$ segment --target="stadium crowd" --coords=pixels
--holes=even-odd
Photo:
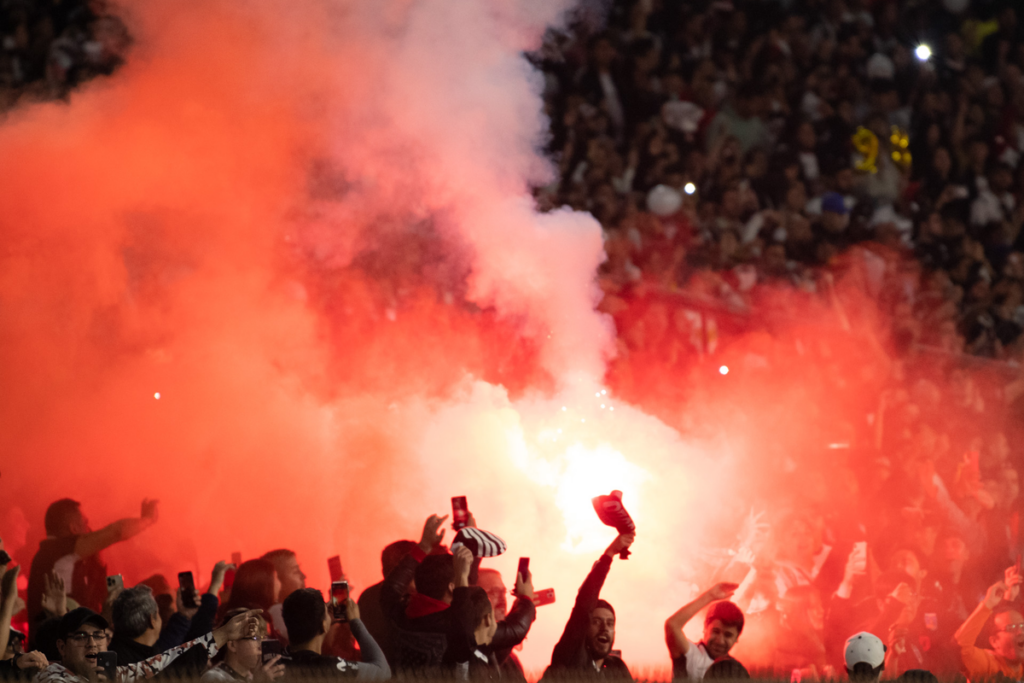
[[[559,168],[556,181],[535,191],[542,210],[564,205],[591,212],[606,230],[602,309],[616,320],[622,366],[641,358],[662,369],[675,363],[680,348],[711,353],[708,318],[756,319],[767,290],[829,301],[837,279],[850,280],[892,320],[880,345],[896,359],[873,384],[871,418],[848,434],[852,465],[820,490],[829,492],[766,524],[753,518],[748,538],[716,571],[716,583],[665,619],[668,660],[677,678],[738,677],[748,670],[792,678],[925,678],[922,669],[943,677],[1024,676],[1024,606],[1019,595],[1022,556],[1019,434],[1024,383],[1014,370],[1024,355],[1024,30],[1015,3],[980,0],[615,0],[605,21],[581,15],[568,31],[550,33],[532,59],[545,75],[545,105],[552,123],[548,150]],[[201,675],[209,681],[279,678],[290,670],[379,679],[407,669],[444,669],[465,677],[524,677],[514,653],[536,617],[530,575],[513,577],[515,601],[508,606],[503,576],[480,565],[502,543],[490,533],[462,530],[449,550],[441,542],[441,517],[428,518],[420,541],[397,541],[382,551],[383,580],[351,602],[308,589],[296,555],[283,549],[237,566],[218,563],[202,596],[155,576],[134,587],[109,584],[99,551],[147,530],[157,520],[157,505],[144,502],[142,515],[92,531],[78,504],[61,500],[50,507],[24,596],[17,589],[18,568],[8,569],[0,586],[0,672],[68,682],[103,676],[104,651],[116,652],[117,676],[126,681],[163,672]],[[62,97],[77,81],[115,68],[128,39],[120,22],[80,1],[6,2],[0,6],[5,104],[27,92]],[[629,675],[614,652],[615,611],[599,594],[615,558],[633,539],[620,535],[585,578],[548,673]],[[614,375],[624,393],[669,391],[650,379]],[[693,644],[682,627],[704,613],[703,638]],[[981,380],[969,357],[1001,362]]]

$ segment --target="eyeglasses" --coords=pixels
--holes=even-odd
[[[1016,633],[1024,631],[1024,623],[1019,624],[1010,624],[1000,630],[1008,633]]]
[[[102,644],[108,640],[108,636],[106,632],[102,631],[99,631],[91,633],[80,632],[69,635],[66,639],[77,644],[81,644],[85,643],[91,639],[93,643]]]

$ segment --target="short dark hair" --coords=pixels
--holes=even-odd
[[[615,617],[615,611],[611,604],[606,601],[602,599],[598,599],[591,611],[601,608],[609,610]]]
[[[388,545],[382,550],[381,559],[382,571],[385,578],[393,571],[406,555],[411,552],[413,548],[417,546],[416,542],[409,540],[399,540]]]
[[[712,604],[707,613],[705,620],[705,628],[717,619],[722,622],[723,626],[736,628],[738,633],[741,634],[743,630],[745,622],[745,618],[741,609],[734,603],[730,601],[720,601]]]
[[[61,537],[71,535],[71,524],[80,513],[80,503],[70,498],[65,498],[54,502],[48,508],[45,514],[44,524],[47,535],[51,537]]]
[[[295,591],[286,598],[282,606],[282,616],[288,633],[289,639],[292,644],[306,643],[322,633],[326,606],[322,593],[318,589],[310,588],[303,588]]]
[[[847,667],[849,679],[855,683],[869,683],[878,679],[884,667],[884,663],[876,667],[871,667],[870,663],[866,662],[857,662],[852,668]]]
[[[444,598],[449,589],[449,585],[454,581],[454,571],[453,556],[449,554],[429,555],[418,565],[415,571],[415,583],[417,592],[432,598],[439,600]]]
[[[134,587],[125,589],[114,601],[112,607],[112,615],[114,631],[120,636],[130,639],[138,638],[152,627],[152,618],[159,614],[159,607],[153,595],[152,589],[146,585],[139,585]]]
[[[466,589],[469,591],[470,613],[472,616],[472,623],[474,628],[479,627],[486,616],[493,613],[493,608],[489,598],[485,590],[478,586],[472,586]]]

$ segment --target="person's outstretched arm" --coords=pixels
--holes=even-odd
[[[366,680],[386,680],[391,678],[391,670],[383,652],[362,621],[357,603],[350,598],[346,602],[346,614],[351,631],[359,647],[362,660],[358,665],[357,674],[357,679]]]
[[[380,606],[385,617],[393,624],[400,623],[404,610],[404,601],[409,584],[413,581],[417,565],[442,541],[446,530],[440,528],[447,516],[431,515],[425,522],[418,547],[412,549],[385,578],[380,597]]]
[[[158,500],[143,500],[140,518],[126,518],[112,523],[97,531],[80,535],[77,539],[75,545],[75,554],[82,558],[91,556],[112,545],[129,539],[139,534],[154,524],[158,519]]]
[[[553,650],[551,667],[571,666],[576,655],[585,642],[591,612],[596,604],[614,557],[622,550],[629,548],[635,539],[635,534],[620,534],[597,561],[580,588],[568,621],[561,637]]]
[[[8,646],[14,609],[17,598],[17,578],[20,572],[20,565],[6,570],[0,579],[0,653],[6,652]]]
[[[533,601],[534,593],[532,581],[532,573],[528,572],[528,577],[522,577],[516,572],[516,600],[504,620],[498,624],[496,632],[489,647],[491,651],[499,651],[513,648],[525,639],[536,617],[536,607]]]
[[[738,584],[732,583],[719,583],[700,595],[696,599],[684,606],[665,621],[665,632],[666,644],[673,660],[685,654],[689,651],[692,644],[682,631],[685,625],[698,613],[713,602],[729,599],[738,588]]]

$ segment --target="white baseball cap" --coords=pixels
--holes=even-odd
[[[845,650],[845,662],[848,669],[853,669],[856,664],[864,662],[869,664],[873,669],[883,664],[885,657],[885,647],[881,639],[869,632],[861,632],[852,636],[846,641]]]

